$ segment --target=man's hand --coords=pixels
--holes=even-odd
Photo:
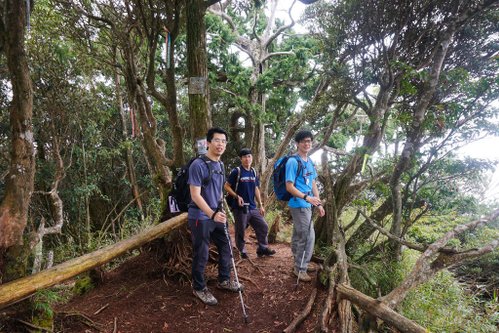
[[[322,218],[325,214],[325,210],[323,206],[321,205],[317,207],[319,210],[319,214]]]
[[[307,196],[307,198],[305,200],[314,206],[318,208],[319,212],[319,214],[322,218],[325,214],[325,211],[321,201],[320,198],[313,196]]]
[[[317,206],[321,205],[321,201],[320,198],[313,196],[307,196],[305,200],[306,201],[314,206]]]
[[[238,194],[237,200],[238,198],[238,204],[241,208],[244,204],[244,199],[240,196]]]
[[[227,219],[226,216],[226,214],[222,211],[217,211],[214,215],[213,220],[216,222],[221,223],[225,223]]]
[[[263,206],[260,206],[259,209],[260,214],[263,216],[265,215],[265,210]]]

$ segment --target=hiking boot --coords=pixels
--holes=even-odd
[[[243,252],[240,252],[240,258],[243,259],[249,259],[249,255],[248,257],[247,253]]]
[[[241,290],[242,292],[244,288],[242,284],[239,283],[239,285],[236,281],[232,280],[226,280],[222,282],[220,282],[216,285],[219,289],[228,290],[234,292],[238,292]]]
[[[294,271],[295,276],[299,277],[298,278],[298,280],[305,282],[310,282],[312,279],[307,273],[303,271],[299,271],[299,270],[295,268]]]
[[[259,248],[257,251],[257,255],[258,257],[267,256],[271,256],[275,254],[276,252],[276,251],[269,248]]]
[[[193,290],[193,294],[198,298],[204,303],[208,305],[215,305],[219,302],[217,300],[208,289],[208,288],[205,287],[204,289],[200,290]]]
[[[315,264],[309,263],[307,266],[307,272],[313,272],[317,271],[317,266]]]

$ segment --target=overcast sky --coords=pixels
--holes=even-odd
[[[489,136],[483,139],[472,143],[458,150],[458,154],[464,156],[468,156],[473,158],[477,158],[493,160],[499,161],[499,137],[493,136]],[[491,202],[495,201],[499,202],[499,166],[497,166],[495,171],[490,182],[487,190],[485,196],[487,202]]]

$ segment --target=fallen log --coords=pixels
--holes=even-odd
[[[428,331],[424,328],[393,310],[381,301],[372,298],[349,286],[342,284],[338,284],[336,289],[340,298],[346,299],[359,306],[369,313],[381,319],[388,324],[396,328],[403,333],[427,333]]]
[[[168,233],[174,229],[180,226],[187,221],[187,214],[185,213],[149,228],[141,233],[130,238],[77,258],[75,258],[33,275],[28,276],[0,285],[0,309],[28,297],[37,291],[43,289],[53,286],[91,269],[100,266],[125,253],[149,242]]]

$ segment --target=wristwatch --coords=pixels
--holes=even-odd
[[[303,197],[303,198],[305,201],[308,196],[306,193]]]

